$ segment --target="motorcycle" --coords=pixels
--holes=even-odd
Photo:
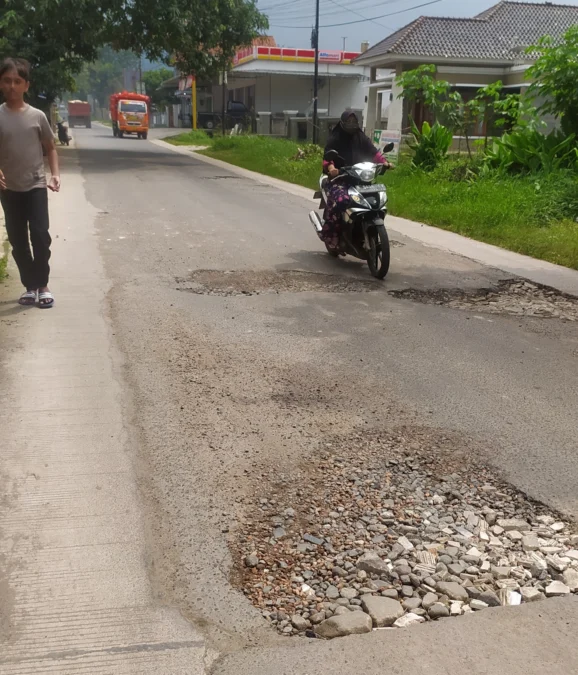
[[[64,122],[57,122],[58,135],[58,139],[61,145],[65,145],[68,146],[71,139],[68,134],[68,130]]]
[[[350,200],[344,213],[341,224],[339,245],[337,249],[326,247],[330,256],[350,255],[367,262],[371,274],[378,279],[383,279],[389,270],[390,260],[390,245],[384,221],[387,210],[387,193],[384,185],[376,183],[376,178],[387,170],[387,165],[364,162],[348,167],[335,150],[330,150],[324,156],[325,161],[332,162],[339,171],[339,175],[334,180],[325,175],[320,178],[320,190],[314,194],[314,199],[320,199],[320,210],[326,207],[328,190],[335,181],[341,181],[347,186]],[[309,217],[319,238],[323,241],[322,234],[323,223],[317,211],[311,211]],[[393,151],[394,143],[385,145],[383,152],[387,153]]]

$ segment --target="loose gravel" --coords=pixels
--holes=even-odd
[[[382,628],[400,628],[427,621],[443,620],[488,608],[534,602],[578,592],[578,536],[569,522],[497,479],[492,470],[458,450],[455,439],[430,431],[405,429],[391,436],[366,434],[326,444],[315,461],[289,475],[270,474],[261,481],[270,491],[257,497],[231,546],[237,565],[233,581],[281,634],[330,638]]]
[[[578,298],[561,293],[559,291],[521,280],[501,281],[493,288],[468,291],[460,289],[447,289],[428,291],[409,289],[401,291],[389,291],[392,296],[428,304],[444,305],[453,308],[485,313],[542,318],[554,318],[566,321],[578,321]]]

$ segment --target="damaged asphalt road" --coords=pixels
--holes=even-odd
[[[86,183],[87,198],[98,211],[99,246],[112,287],[106,308],[124,360],[125,415],[132,425],[133,460],[137,468],[146,517],[150,575],[160,602],[177,606],[204,633],[221,657],[214,672],[330,673],[323,659],[344,658],[335,673],[372,672],[368,658],[381,659],[381,633],[341,643],[315,643],[315,668],[306,665],[314,645],[295,646],[275,634],[258,611],[231,584],[232,559],[229,546],[246,514],[248,500],[257,498],[273,472],[283,473],[314,460],[323,441],[364,431],[430,428],[456,436],[518,489],[573,518],[578,514],[576,432],[578,372],[576,323],[558,318],[520,316],[427,304],[387,292],[493,288],[513,275],[417,243],[396,234],[391,273],[383,285],[373,283],[365,266],[350,260],[333,260],[324,254],[306,218],[309,205],[302,199],[248,179],[223,180],[223,170],[146,143],[113,139],[101,128],[77,133],[78,157]],[[508,608],[493,622],[494,611],[453,621],[450,630],[437,624],[415,627],[389,641],[383,658],[420,649],[425,660],[432,641],[440,646],[472,632],[471,622],[478,622],[477,634],[501,635],[536,621],[541,610],[554,622],[560,615],[576,616],[576,601],[548,601],[548,609]],[[566,645],[567,632],[557,626],[558,645]]]

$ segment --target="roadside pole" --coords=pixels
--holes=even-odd
[[[193,74],[191,84],[191,95],[192,117],[192,129],[197,131],[197,85],[196,78]]]
[[[314,67],[314,77],[313,100],[313,118],[312,141],[314,145],[318,142],[318,102],[319,58],[319,30],[320,8],[320,0],[316,0],[316,17],[314,37],[315,60]]]

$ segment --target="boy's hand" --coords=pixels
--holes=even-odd
[[[340,172],[334,165],[330,165],[328,168],[328,173],[329,177],[333,179],[334,178],[338,176]]]
[[[2,171],[0,171],[0,190],[6,190],[6,186],[5,177]]]
[[[56,192],[60,192],[61,180],[59,176],[52,176],[48,184],[48,187],[51,191]]]

